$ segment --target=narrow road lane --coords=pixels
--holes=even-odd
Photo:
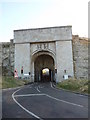
[[[35,84],[28,85],[19,89],[13,90],[11,90],[3,91],[3,118],[37,118],[43,120],[41,119],[50,118],[88,118],[88,97],[86,96],[82,96],[78,94],[73,93],[62,90],[57,89],[52,86],[52,83],[33,83]]]

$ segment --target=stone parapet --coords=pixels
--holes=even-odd
[[[32,29],[26,29],[18,30],[14,30],[14,43],[25,43],[30,42],[28,43],[35,42],[48,42],[53,41],[51,42],[55,41],[64,40],[62,41],[67,40],[72,40],[72,31],[71,33],[72,29],[72,26],[61,26],[59,27],[52,27],[48,28],[50,27],[43,28],[39,28],[35,29],[36,28]]]

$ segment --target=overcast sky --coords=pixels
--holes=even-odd
[[[13,30],[21,29],[36,28],[46,27],[61,26],[72,25],[72,34],[77,35],[77,34],[81,37],[88,37],[88,0],[0,0],[0,42],[10,41],[10,39],[14,38],[13,34]]]

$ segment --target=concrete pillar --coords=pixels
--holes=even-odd
[[[57,81],[59,82],[63,80],[63,77],[65,73],[64,72],[66,69],[66,73],[71,76],[73,76],[73,64],[72,49],[72,41],[70,40],[68,41],[56,41],[56,49],[57,63]]]

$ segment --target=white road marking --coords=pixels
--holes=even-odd
[[[44,88],[44,86],[40,86],[39,88]]]
[[[53,88],[51,81],[50,83],[52,88]]]
[[[28,87],[31,88],[33,87]]]
[[[62,100],[51,96],[47,94],[45,94],[46,96],[52,99],[62,102],[76,106],[83,107],[84,107],[84,106],[73,103]]]
[[[31,94],[19,95],[15,95],[17,92],[21,90],[22,89],[19,89],[15,91],[12,95],[12,97],[16,104],[19,106],[25,111],[36,118],[41,119],[39,120],[44,120],[42,119],[27,109],[20,104],[15,98],[15,97],[19,97],[32,96],[46,96],[52,99],[60,102],[65,102],[63,103],[69,104],[80,107],[84,107],[84,106],[73,103],[59,99],[51,96],[47,94],[42,93],[44,94]],[[41,92],[38,88],[37,86],[37,91],[40,92]],[[51,86],[53,89],[52,83]]]
[[[50,82],[51,86],[51,88],[55,89],[55,90],[59,91],[63,90],[67,92],[70,92],[70,90],[66,90],[62,88],[61,90],[55,88],[52,86],[56,86],[51,84],[53,83]],[[72,92],[74,95],[82,96],[85,97],[89,97],[87,95],[79,94]]]
[[[54,90],[61,91],[57,89],[52,86],[52,82],[50,82],[51,88],[56,89]]]
[[[52,99],[62,102],[76,106],[80,107],[84,107],[85,106],[73,103],[59,99],[51,96],[47,94],[44,94],[47,96]],[[54,89],[52,85],[52,84],[51,82],[51,87]]]
[[[33,113],[28,110],[24,107],[18,102],[17,101],[14,97],[15,93],[16,93],[22,89],[19,89],[15,91],[12,95],[12,97],[16,104],[19,106],[25,111],[31,115],[38,119],[42,120],[44,119],[42,119]]]
[[[81,94],[78,96],[82,96],[87,97],[87,96]]]
[[[26,94],[24,95],[14,95],[14,97],[22,97],[35,96],[41,96],[46,94]]]
[[[31,96],[29,97],[34,96],[46,96],[57,101],[63,102],[69,104],[81,107],[85,107],[84,106],[73,103],[62,100],[51,96],[47,94],[27,94],[23,95],[14,95],[14,97],[27,97]]]
[[[37,86],[37,91],[40,92],[41,92],[38,88]]]

